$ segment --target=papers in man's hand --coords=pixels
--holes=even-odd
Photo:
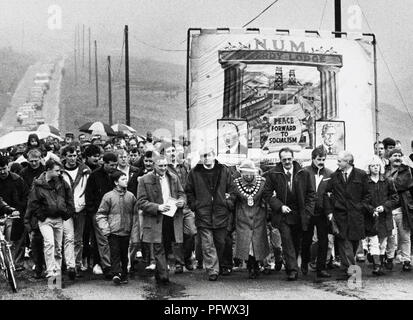
[[[178,200],[171,197],[170,197],[165,204],[170,206],[170,209],[167,211],[161,213],[165,215],[167,216],[172,217],[173,217],[177,209],[176,203],[177,201]]]

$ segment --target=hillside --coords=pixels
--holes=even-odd
[[[183,127],[186,128],[185,81],[185,69],[181,66],[149,60],[139,60],[131,58],[129,63],[130,67],[130,85],[131,125],[141,134],[145,134],[147,130],[155,131],[162,128],[174,133],[176,120],[183,122]],[[96,121],[100,120],[108,123],[108,93],[107,64],[105,58],[99,59],[99,108],[96,107],[94,63],[92,67],[92,80],[90,84],[87,66],[79,72],[78,85],[75,85],[73,60],[69,57],[65,63],[65,72],[62,84],[59,126],[63,133],[70,131],[78,134],[78,128],[87,121]],[[125,88],[123,79],[124,75],[124,63],[119,69],[119,60],[113,59],[111,68],[113,77],[112,88],[113,123],[125,123]]]
[[[2,117],[5,111],[10,105],[11,100],[14,92],[17,87],[19,82],[25,73],[28,67],[36,61],[36,57],[24,54],[18,53],[14,51],[10,48],[0,48],[0,115],[0,119]]]
[[[380,139],[387,137],[391,137],[400,140],[402,143],[403,149],[406,153],[410,153],[410,143],[413,138],[413,121],[407,113],[399,110],[393,106],[389,104],[384,103],[380,103],[379,108],[379,123]]]

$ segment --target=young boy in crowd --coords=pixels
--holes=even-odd
[[[117,285],[127,283],[128,250],[130,238],[132,235],[132,244],[138,241],[139,237],[139,224],[138,213],[136,205],[136,198],[131,192],[127,191],[128,178],[125,173],[118,170],[111,175],[111,177],[116,187],[113,190],[105,194],[102,200],[96,216],[97,223],[103,234],[108,237],[111,260],[111,269],[113,276],[112,280]]]

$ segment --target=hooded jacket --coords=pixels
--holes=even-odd
[[[88,166],[82,163],[78,163],[78,171],[74,181],[71,177],[67,171],[66,167],[63,166],[62,175],[65,180],[70,186],[72,190],[73,194],[75,209],[75,213],[81,212],[85,207],[85,192],[88,178],[91,172]]]
[[[53,188],[46,180],[46,172],[44,172],[36,179],[34,181],[29,195],[27,208],[25,218],[25,223],[29,224],[33,221],[31,216],[35,216],[40,221],[44,221],[48,218],[62,218],[63,220],[67,220],[72,217],[75,211],[73,197],[70,187],[61,176],[54,179],[55,184]]]
[[[138,210],[136,205],[137,201],[134,195],[130,192],[126,190],[119,190],[118,188],[114,188],[113,190],[105,194],[102,200],[96,215],[96,221],[103,234],[107,236],[110,234],[121,236],[129,236],[134,228],[136,233],[140,226],[134,226],[134,224],[138,223],[139,219],[137,218]]]
[[[303,230],[306,231],[310,218],[314,211],[315,199],[315,189],[312,184],[310,174],[308,171],[302,169],[298,162],[293,161],[292,194],[290,199],[288,199],[288,185],[287,178],[282,163],[278,163],[274,168],[268,171],[263,175],[266,179],[266,182],[263,196],[267,203],[269,204],[272,211],[272,217],[271,222],[274,227],[279,227],[282,220],[283,221],[288,224],[297,224],[301,223]],[[289,206],[292,211],[287,214],[283,214],[281,210],[283,205]]]

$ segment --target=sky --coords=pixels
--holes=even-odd
[[[122,46],[124,25],[129,25],[129,39],[130,55],[142,58],[149,58],[182,65],[186,65],[186,39],[187,29],[191,27],[213,28],[220,27],[241,27],[256,16],[275,0],[100,0],[0,0],[0,47],[10,46],[19,51],[49,51],[56,50],[73,53],[75,24],[85,25],[85,39],[87,39],[87,29],[91,28],[92,40],[97,40],[99,53],[120,58]],[[390,87],[395,99],[400,99],[387,68],[399,86],[403,86],[413,73],[413,59],[411,54],[413,45],[410,35],[413,28],[411,21],[413,14],[413,1],[407,0],[388,1],[384,0],[342,0],[342,31],[371,32],[376,33],[378,45],[379,80]],[[300,29],[311,30],[334,30],[334,0],[280,0],[247,27]],[[61,28],[52,30],[47,26],[53,17],[55,7],[61,8]],[[361,24],[352,23],[357,15],[352,14],[355,5],[362,9]]]

